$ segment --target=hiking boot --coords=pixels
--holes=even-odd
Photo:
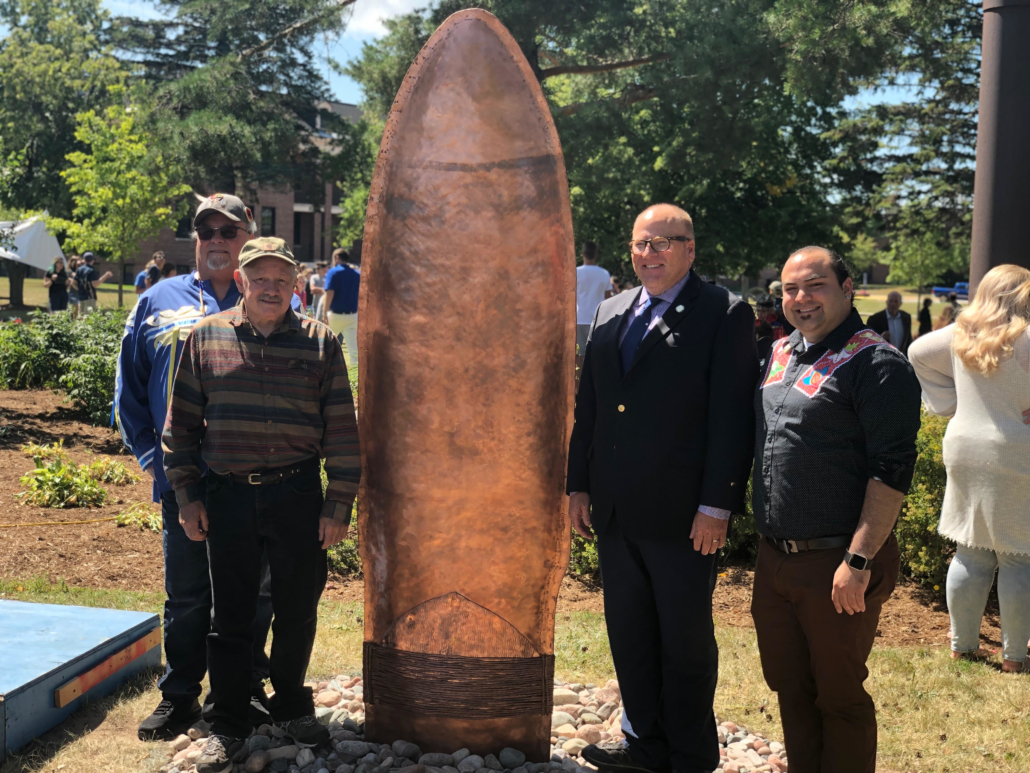
[[[184,733],[196,722],[201,718],[201,711],[199,701],[195,698],[177,700],[163,699],[153,713],[140,724],[138,730],[138,738],[143,741],[162,740],[170,740]]]
[[[252,689],[249,708],[248,719],[256,728],[264,724],[272,724],[272,719],[268,707],[268,697],[262,686],[258,685]]]
[[[609,771],[623,773],[655,773],[648,768],[633,760],[626,745],[619,741],[610,741],[585,747],[581,753],[584,759],[594,765],[603,773]]]
[[[313,747],[328,743],[330,739],[330,734],[327,728],[319,723],[313,716],[307,716],[277,724],[285,734],[293,739],[299,747]]]
[[[197,773],[224,773],[232,768],[234,758],[240,751],[244,744],[243,740],[221,735],[211,735],[208,739],[201,756],[196,760],[196,767]]]

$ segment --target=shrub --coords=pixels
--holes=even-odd
[[[69,457],[67,451],[63,448],[63,439],[50,445],[43,445],[33,442],[22,445],[20,449],[25,456],[46,460],[57,459],[68,461]]]
[[[596,542],[586,540],[573,530],[572,536],[570,560],[568,573],[592,584],[601,585],[601,574]]]
[[[36,458],[36,469],[20,478],[21,482],[28,490],[17,495],[23,503],[44,507],[62,508],[67,507],[98,507],[103,505],[107,495],[105,490],[86,473],[85,469],[69,464],[58,458],[47,462],[40,458]]]
[[[363,576],[362,562],[359,551],[357,535],[354,531],[354,539],[346,539],[328,549],[328,565],[330,570],[342,574],[359,578]]]
[[[140,477],[131,472],[124,463],[106,458],[100,458],[84,468],[87,475],[98,482],[119,485],[131,485],[139,482]]]
[[[51,314],[32,312],[27,323],[0,323],[0,387],[8,389],[64,388],[77,408],[86,412],[95,425],[108,424],[114,393],[115,367],[126,315],[125,311],[100,309],[75,320],[66,312]]]
[[[939,534],[938,528],[947,480],[942,451],[944,433],[948,420],[924,413],[917,441],[918,456],[911,489],[903,505],[896,530],[901,553],[902,573],[917,581],[938,590],[944,587],[949,561],[954,552],[954,544]]]
[[[140,502],[133,505],[116,516],[116,526],[121,527],[131,526],[144,530],[148,530],[158,533],[162,531],[163,526],[161,513],[155,510],[147,503]]]

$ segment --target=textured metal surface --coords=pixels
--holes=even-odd
[[[973,293],[982,276],[996,265],[1015,264],[1030,268],[1030,254],[1025,233],[1026,212],[1030,209],[1030,143],[1028,136],[1030,117],[1030,0],[987,0],[985,4],[983,35],[970,279]]]
[[[363,470],[359,525],[366,584],[365,640],[385,647],[450,656],[525,658],[553,654],[554,613],[558,589],[568,561],[569,529],[563,488],[573,400],[575,301],[575,265],[568,191],[561,151],[544,96],[516,43],[492,15],[475,9],[454,14],[436,31],[410,69],[389,116],[371,190],[365,233],[359,318],[360,400]],[[415,741],[425,750],[452,751],[463,746],[485,752],[513,745],[539,761],[548,758],[550,716],[440,718],[369,701],[365,720],[370,739]]]

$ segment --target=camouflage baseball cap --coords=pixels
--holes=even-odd
[[[263,257],[275,257],[287,262],[295,268],[298,264],[289,248],[284,240],[274,237],[260,237],[246,243],[241,250],[239,258],[239,267],[243,268],[246,264]]]
[[[199,203],[193,222],[194,229],[205,219],[212,214],[219,213],[236,222],[242,222],[249,223],[253,222],[253,213],[240,198],[229,194],[216,193]]]

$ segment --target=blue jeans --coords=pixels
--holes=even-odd
[[[1004,660],[1022,663],[1027,657],[1027,644],[1030,637],[1030,555],[998,553],[992,550],[958,545],[947,576],[947,601],[951,620],[952,650],[961,654],[978,651],[981,621],[996,570],[998,574],[998,587]]]
[[[164,698],[175,700],[198,698],[202,693],[201,682],[207,670],[207,636],[211,629],[212,601],[207,542],[192,541],[186,535],[179,521],[179,508],[173,491],[161,494],[166,600],[164,607],[164,639],[166,670],[158,684]],[[269,661],[264,648],[273,617],[270,592],[270,577],[267,560],[262,563],[262,580],[253,640],[251,678],[252,688],[258,688],[269,675]]]

